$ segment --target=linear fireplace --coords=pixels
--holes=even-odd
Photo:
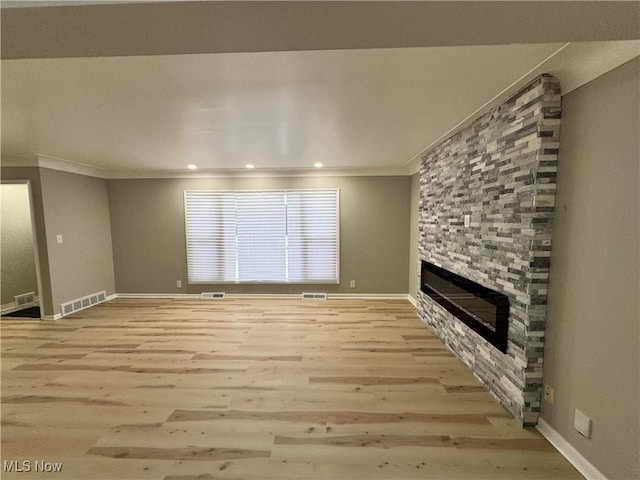
[[[420,283],[422,291],[502,352],[506,352],[507,345],[509,310],[510,306],[508,297],[498,292],[423,260],[421,264],[421,276]]]

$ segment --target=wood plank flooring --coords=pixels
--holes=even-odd
[[[129,479],[198,480],[231,479],[562,479],[583,478],[534,429],[523,429],[491,396],[430,330],[419,321],[412,306],[405,300],[296,300],[292,299],[152,300],[117,299],[55,322],[1,319],[2,358],[2,461],[31,461],[30,473],[2,472],[2,478]],[[35,462],[62,462],[61,473],[35,472]]]

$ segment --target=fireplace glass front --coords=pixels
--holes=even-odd
[[[422,261],[421,268],[421,290],[448,311],[479,334],[502,352],[506,352],[508,331],[509,301],[507,296],[426,261]]]

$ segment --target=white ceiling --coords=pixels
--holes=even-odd
[[[338,171],[412,173],[418,154],[540,72],[556,73],[566,92],[639,53],[638,42],[599,42],[574,44],[548,43],[509,45],[428,47],[376,49],[296,51],[1,60],[3,165],[8,157],[31,158],[39,156],[90,166],[103,176],[165,175],[185,170],[188,163],[196,163],[202,172],[232,171],[252,162],[260,171],[310,169],[315,161]]]
[[[182,168],[193,162],[203,168],[241,168],[249,162],[260,168],[284,168],[309,167],[319,161],[330,167],[401,167],[426,146],[557,50],[561,44],[518,46],[460,47],[329,51],[24,60],[7,61],[2,64],[2,147],[5,154],[41,153],[112,170],[130,169],[159,170]]]

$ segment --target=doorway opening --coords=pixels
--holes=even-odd
[[[3,181],[0,185],[0,217],[1,293],[1,318],[39,319],[44,318],[41,303],[42,290],[37,248],[35,222],[32,203],[31,186],[29,180]]]

